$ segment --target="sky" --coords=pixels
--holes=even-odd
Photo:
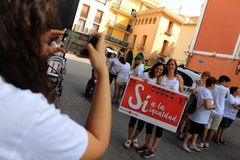
[[[167,6],[171,9],[177,12],[178,14],[180,10],[180,14],[182,14],[188,16],[198,16],[200,15],[201,7],[204,2],[204,0],[160,0],[160,2],[161,2]]]

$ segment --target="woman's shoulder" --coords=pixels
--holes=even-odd
[[[180,74],[176,74],[176,76],[177,80],[182,81],[183,81],[183,79],[181,75]]]
[[[36,111],[41,112],[41,110],[48,109],[50,105],[51,107],[55,106],[53,104],[49,104],[46,98],[40,93],[33,93],[31,90],[27,89],[21,89],[16,87],[11,84],[4,82],[4,85],[1,86],[0,97],[0,101],[6,105],[14,107],[15,106],[16,106],[16,110],[21,110],[25,109],[30,112],[34,112]]]

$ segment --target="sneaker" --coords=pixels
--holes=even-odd
[[[200,143],[196,145],[197,147],[203,149],[204,147],[204,143]]]
[[[180,143],[180,147],[189,153],[191,153],[191,151],[188,147],[187,145],[181,144]]]
[[[131,147],[132,141],[133,140],[128,140],[124,143],[124,147],[127,149],[129,149]]]
[[[177,137],[179,140],[183,140],[184,136],[185,135],[181,132],[180,131],[178,135],[177,136]]]
[[[209,147],[209,143],[205,143],[204,145],[204,149],[208,149]]]
[[[219,143],[221,144],[226,145],[226,142],[224,140],[220,140]]]
[[[214,140],[214,142],[218,145],[222,144],[217,140]]]
[[[141,153],[142,153],[148,150],[148,147],[144,145],[138,148],[136,148],[136,152]]]
[[[197,146],[191,145],[190,144],[190,149],[195,151],[200,152],[201,151]]]
[[[139,140],[135,139],[133,141],[133,146],[134,148],[138,148],[138,141]]]
[[[152,150],[150,149],[146,150],[148,151],[143,152],[143,154],[141,156],[145,158],[150,158],[154,156],[154,154]]]

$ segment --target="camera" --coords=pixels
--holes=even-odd
[[[94,36],[90,36],[90,35],[73,31],[72,31],[68,29],[64,34],[62,38],[63,46],[63,48],[69,51],[80,53],[80,55],[85,57],[89,57],[89,55],[88,51],[85,47],[85,46],[87,43],[91,43],[93,46],[95,48],[98,41],[98,38]]]

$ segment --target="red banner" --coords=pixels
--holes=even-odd
[[[158,85],[154,85],[143,81],[143,80],[133,77],[131,77],[128,82],[118,111],[126,114],[156,125],[176,133],[177,128],[179,124],[186,104],[188,99],[188,96],[164,88]]]

